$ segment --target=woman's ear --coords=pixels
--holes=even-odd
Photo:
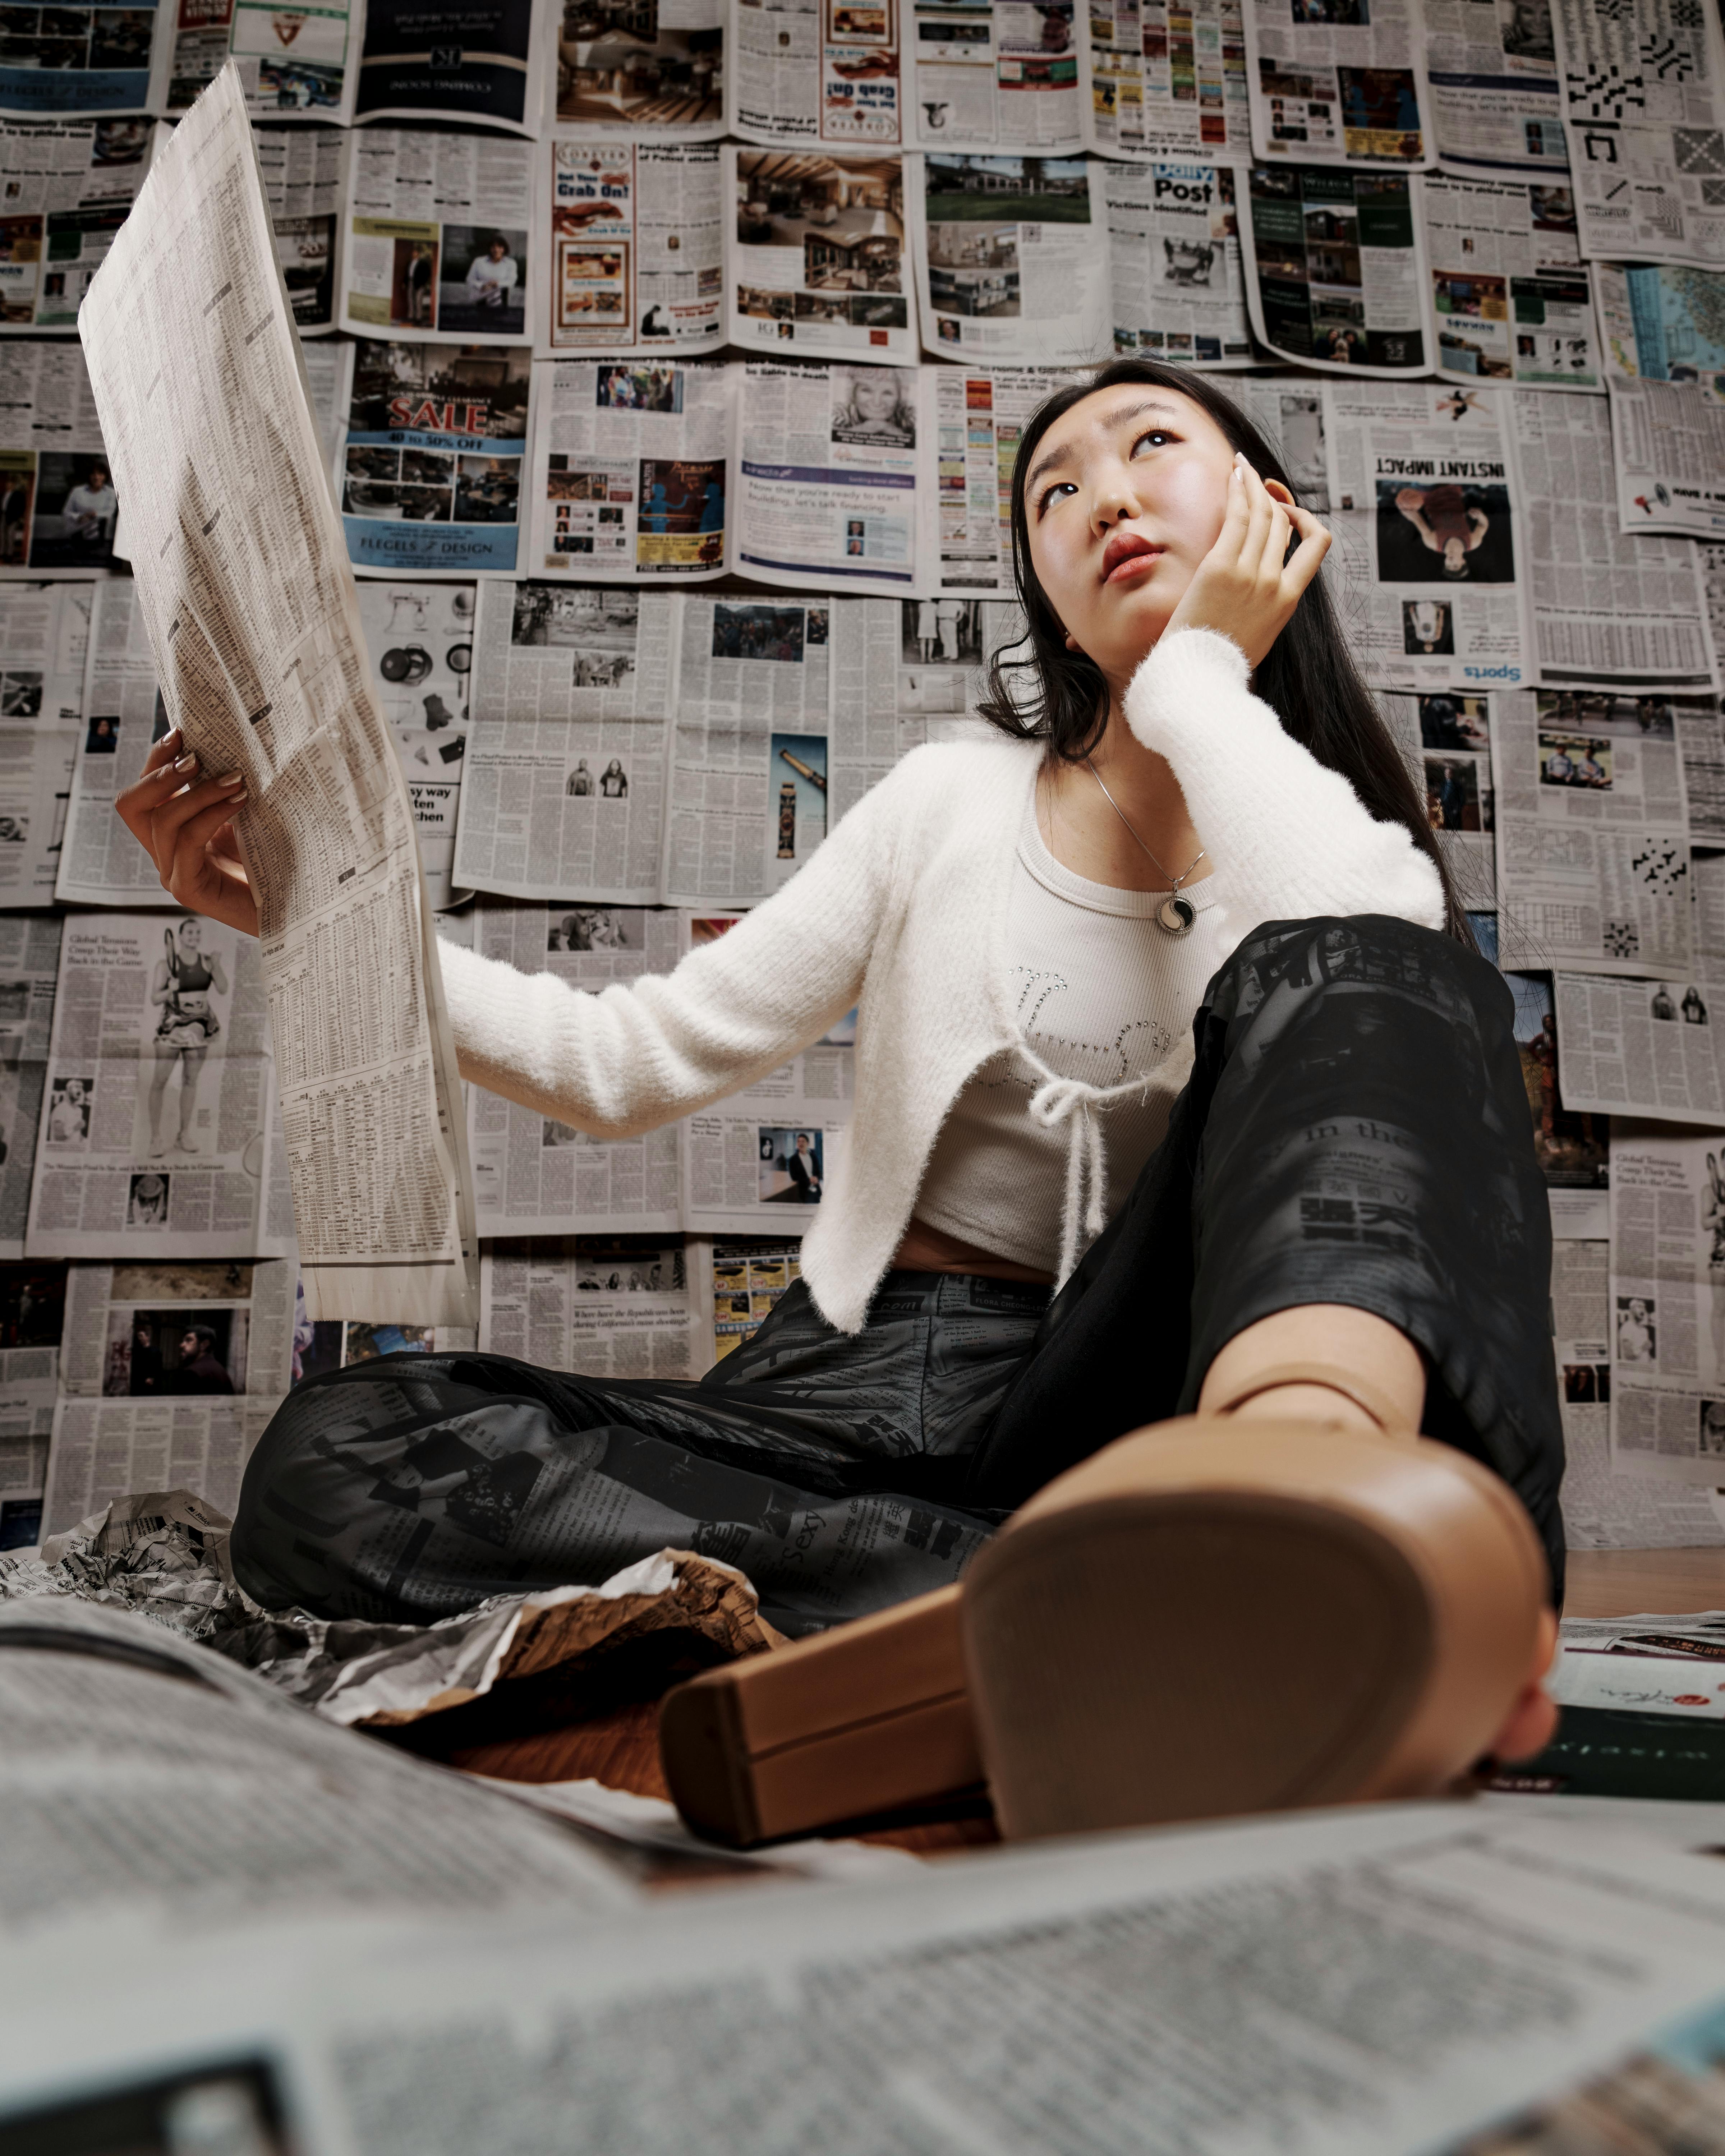
[[[1289,488],[1281,481],[1272,479],[1264,481],[1266,490],[1273,500],[1285,506],[1294,506],[1294,498]]]

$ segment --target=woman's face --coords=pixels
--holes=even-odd
[[[897,392],[891,377],[883,373],[859,372],[853,377],[853,403],[860,417],[870,421],[886,421],[892,418],[897,404]]]
[[[1451,536],[1445,541],[1442,557],[1445,568],[1452,576],[1461,576],[1466,572],[1466,556],[1465,544],[1459,536]]]
[[[1031,565],[1072,646],[1087,654],[1116,688],[1122,688],[1147,651],[1155,644],[1222,528],[1235,452],[1218,424],[1185,394],[1150,384],[1122,383],[1085,397],[1055,422],[1037,445],[1025,487]]]
[[[178,931],[180,944],[185,951],[195,952],[199,949],[201,943],[201,927],[196,921],[188,920],[182,924]]]

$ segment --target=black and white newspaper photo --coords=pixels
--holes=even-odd
[[[547,357],[586,350],[618,357],[711,352],[726,339],[723,165],[717,145],[624,141],[558,130],[535,146],[536,275],[542,282],[534,311],[536,354]]]
[[[140,118],[0,123],[0,333],[73,330],[84,292],[127,213],[146,172],[156,133],[154,123]]]
[[[46,1072],[59,966],[63,923],[52,917],[13,915],[0,919],[0,1260],[23,1259],[46,1086]],[[7,1366],[0,1353],[0,1379],[4,1379]]]
[[[566,361],[536,363],[527,565],[531,574],[577,580],[711,579],[734,565],[727,526],[726,485],[739,371],[721,361]]]
[[[711,1348],[682,1237],[584,1236],[502,1241],[488,1250],[482,1262],[479,1348],[557,1369],[576,1369],[601,1378],[698,1377],[711,1362]]]
[[[573,897],[649,906],[664,901],[661,871],[670,699],[680,603],[675,594],[526,580],[479,587],[469,742],[453,875],[454,885],[529,899]]]
[[[150,747],[167,728],[138,588],[128,578],[115,578],[95,586],[91,594],[80,712],[73,724],[69,801],[54,893],[61,902],[139,907],[172,906],[150,855],[132,840],[114,809],[116,795],[141,776]]]
[[[1208,164],[1161,162],[1138,167],[1111,162],[1098,168],[1106,223],[1113,351],[1209,369],[1254,366],[1237,219],[1235,173],[1230,168]]]
[[[254,126],[254,136],[280,264],[295,327],[302,337],[328,333],[335,322],[348,157],[354,136],[336,129]]]
[[[552,32],[543,74],[544,105],[538,131],[542,138],[561,126],[642,140],[711,140],[725,133],[726,0],[541,0]]]
[[[1304,164],[1252,168],[1236,176],[1245,195],[1238,221],[1251,326],[1258,339],[1281,358],[1325,372],[1399,377],[1425,374],[1434,363],[1428,331],[1424,235],[1414,176],[1348,172]]]
[[[1101,161],[1076,156],[953,154],[942,151],[905,160],[906,213],[911,227],[924,346],[944,358],[1040,367],[1096,364],[1111,351],[1108,225]]]
[[[784,151],[728,146],[725,149],[726,219],[725,337],[739,346],[914,365],[921,352],[914,283],[906,228],[905,162],[899,155]]]
[[[1615,261],[1646,259],[1725,267],[1725,202],[1720,199],[1721,133],[1725,128],[1725,43],[1717,8],[1656,0],[1550,0],[1559,63],[1563,115],[1577,201],[1582,251],[1590,258]]]
[[[393,732],[412,802],[425,889],[434,910],[446,907],[454,897],[451,874],[469,728],[469,693],[475,653],[476,586],[461,583],[367,580],[358,587],[359,613],[372,672],[372,693]],[[501,584],[506,598],[517,588]]]
[[[1560,1045],[1558,1080],[1565,1105],[1573,1109],[1725,1129],[1725,991],[1716,991],[1705,978],[1614,980],[1586,974],[1558,973],[1554,979]],[[1720,1002],[1720,1024],[1714,1025],[1714,1003]]]
[[[0,580],[102,578],[111,570],[119,502],[82,350],[75,341],[39,340],[7,346],[5,397],[0,403]]]
[[[1597,264],[1594,268],[1601,338],[1605,353],[1620,527],[1625,533],[1657,531],[1713,541],[1725,536],[1725,273],[1678,264]]]
[[[94,1399],[280,1398],[292,1383],[297,1267],[290,1258],[257,1260],[75,1262],[68,1270],[59,1389],[68,1397]]]
[[[1441,375],[1539,388],[1599,391],[1604,379],[1596,338],[1590,268],[1579,256],[1573,193],[1566,181],[1466,177],[1434,172],[1420,182],[1432,308],[1433,363]]]
[[[339,327],[361,336],[462,345],[532,343],[535,293],[542,275],[533,252],[544,241],[532,231],[534,151],[523,142],[502,137],[367,126],[350,137]]]
[[[1378,702],[1423,796],[1430,824],[1467,911],[1490,911],[1497,907],[1493,799],[1491,783],[1490,697],[1447,688],[1417,694],[1378,691]]]
[[[1614,1132],[1611,1202],[1611,1443],[1614,1469],[1654,1475],[1712,1489],[1725,1486],[1725,1142],[1717,1135],[1680,1135],[1619,1127]]]
[[[69,583],[0,583],[0,721],[74,728],[81,716],[90,622],[95,592],[91,585]]]
[[[1549,0],[1507,0],[1490,8],[1468,0],[1421,0],[1429,75],[1431,119],[1439,154],[1446,171],[1481,174],[1522,167],[1546,174],[1567,163]]]
[[[1415,0],[1242,0],[1253,145],[1259,159],[1270,162],[1409,169],[1435,165],[1438,148],[1432,126],[1425,22]]]
[[[351,126],[355,115],[364,0],[321,0],[316,8],[287,8],[234,0],[191,0],[172,10],[162,8],[163,33],[157,38],[151,82],[150,110],[173,117],[184,114],[232,59],[249,115],[254,120],[279,119]]]
[[[257,942],[201,916],[105,913],[66,919],[24,1249],[30,1258],[110,1256],[116,1248],[171,1257],[223,1257],[239,1246],[264,1253],[271,1241],[264,1219],[274,1085],[263,973]]]
[[[281,1400],[249,1393],[234,1397],[168,1397],[159,1400],[60,1396],[56,1407],[47,1469],[41,1531],[44,1538],[64,1532],[132,1492],[195,1489],[208,1506],[229,1517],[237,1510],[244,1464]]]
[[[1110,157],[1179,161],[1224,158],[1243,164],[1252,157],[1242,0],[1195,0],[1171,16],[1162,4],[1142,8],[1139,0],[1098,0],[1098,4],[1078,10],[1086,146]]]
[[[1669,696],[1594,690],[1503,690],[1492,698],[1491,747],[1497,825],[1500,965],[1507,969],[1574,968],[1615,977],[1686,976],[1695,966],[1686,806],[1676,710]]]

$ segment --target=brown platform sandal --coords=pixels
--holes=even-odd
[[[985,1777],[1008,1839],[1435,1793],[1485,1752],[1529,1677],[1547,1588],[1546,1563],[1530,1522],[1507,1485],[1452,1448],[1397,1430],[1390,1404],[1348,1371],[1301,1363],[1260,1372],[1215,1412],[1154,1426],[1114,1442],[1033,1497],[975,1558],[963,1583],[767,1656],[707,1673],[668,1695],[660,1715],[661,1756],[674,1798],[691,1826],[738,1846],[935,1801]],[[1230,1411],[1260,1392],[1298,1382],[1342,1392],[1380,1424],[1377,1433],[1308,1421],[1232,1421]]]

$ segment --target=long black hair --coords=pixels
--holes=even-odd
[[[1076,763],[1093,750],[1107,726],[1111,699],[1101,670],[1087,654],[1067,648],[1065,629],[1037,578],[1030,553],[1025,481],[1040,440],[1053,423],[1094,392],[1127,383],[1178,392],[1204,410],[1265,480],[1278,480],[1296,494],[1276,452],[1249,416],[1201,373],[1132,357],[1103,366],[1089,381],[1051,393],[1029,419],[1018,447],[1011,487],[1011,522],[1015,579],[1027,629],[1023,638],[994,654],[981,714],[1015,738],[1043,740],[1054,759]],[[1449,933],[1472,947],[1475,939],[1430,821],[1425,799],[1357,666],[1322,574],[1309,584],[1291,619],[1254,674],[1254,690],[1277,714],[1286,732],[1324,766],[1345,778],[1374,820],[1401,824],[1440,876]]]

